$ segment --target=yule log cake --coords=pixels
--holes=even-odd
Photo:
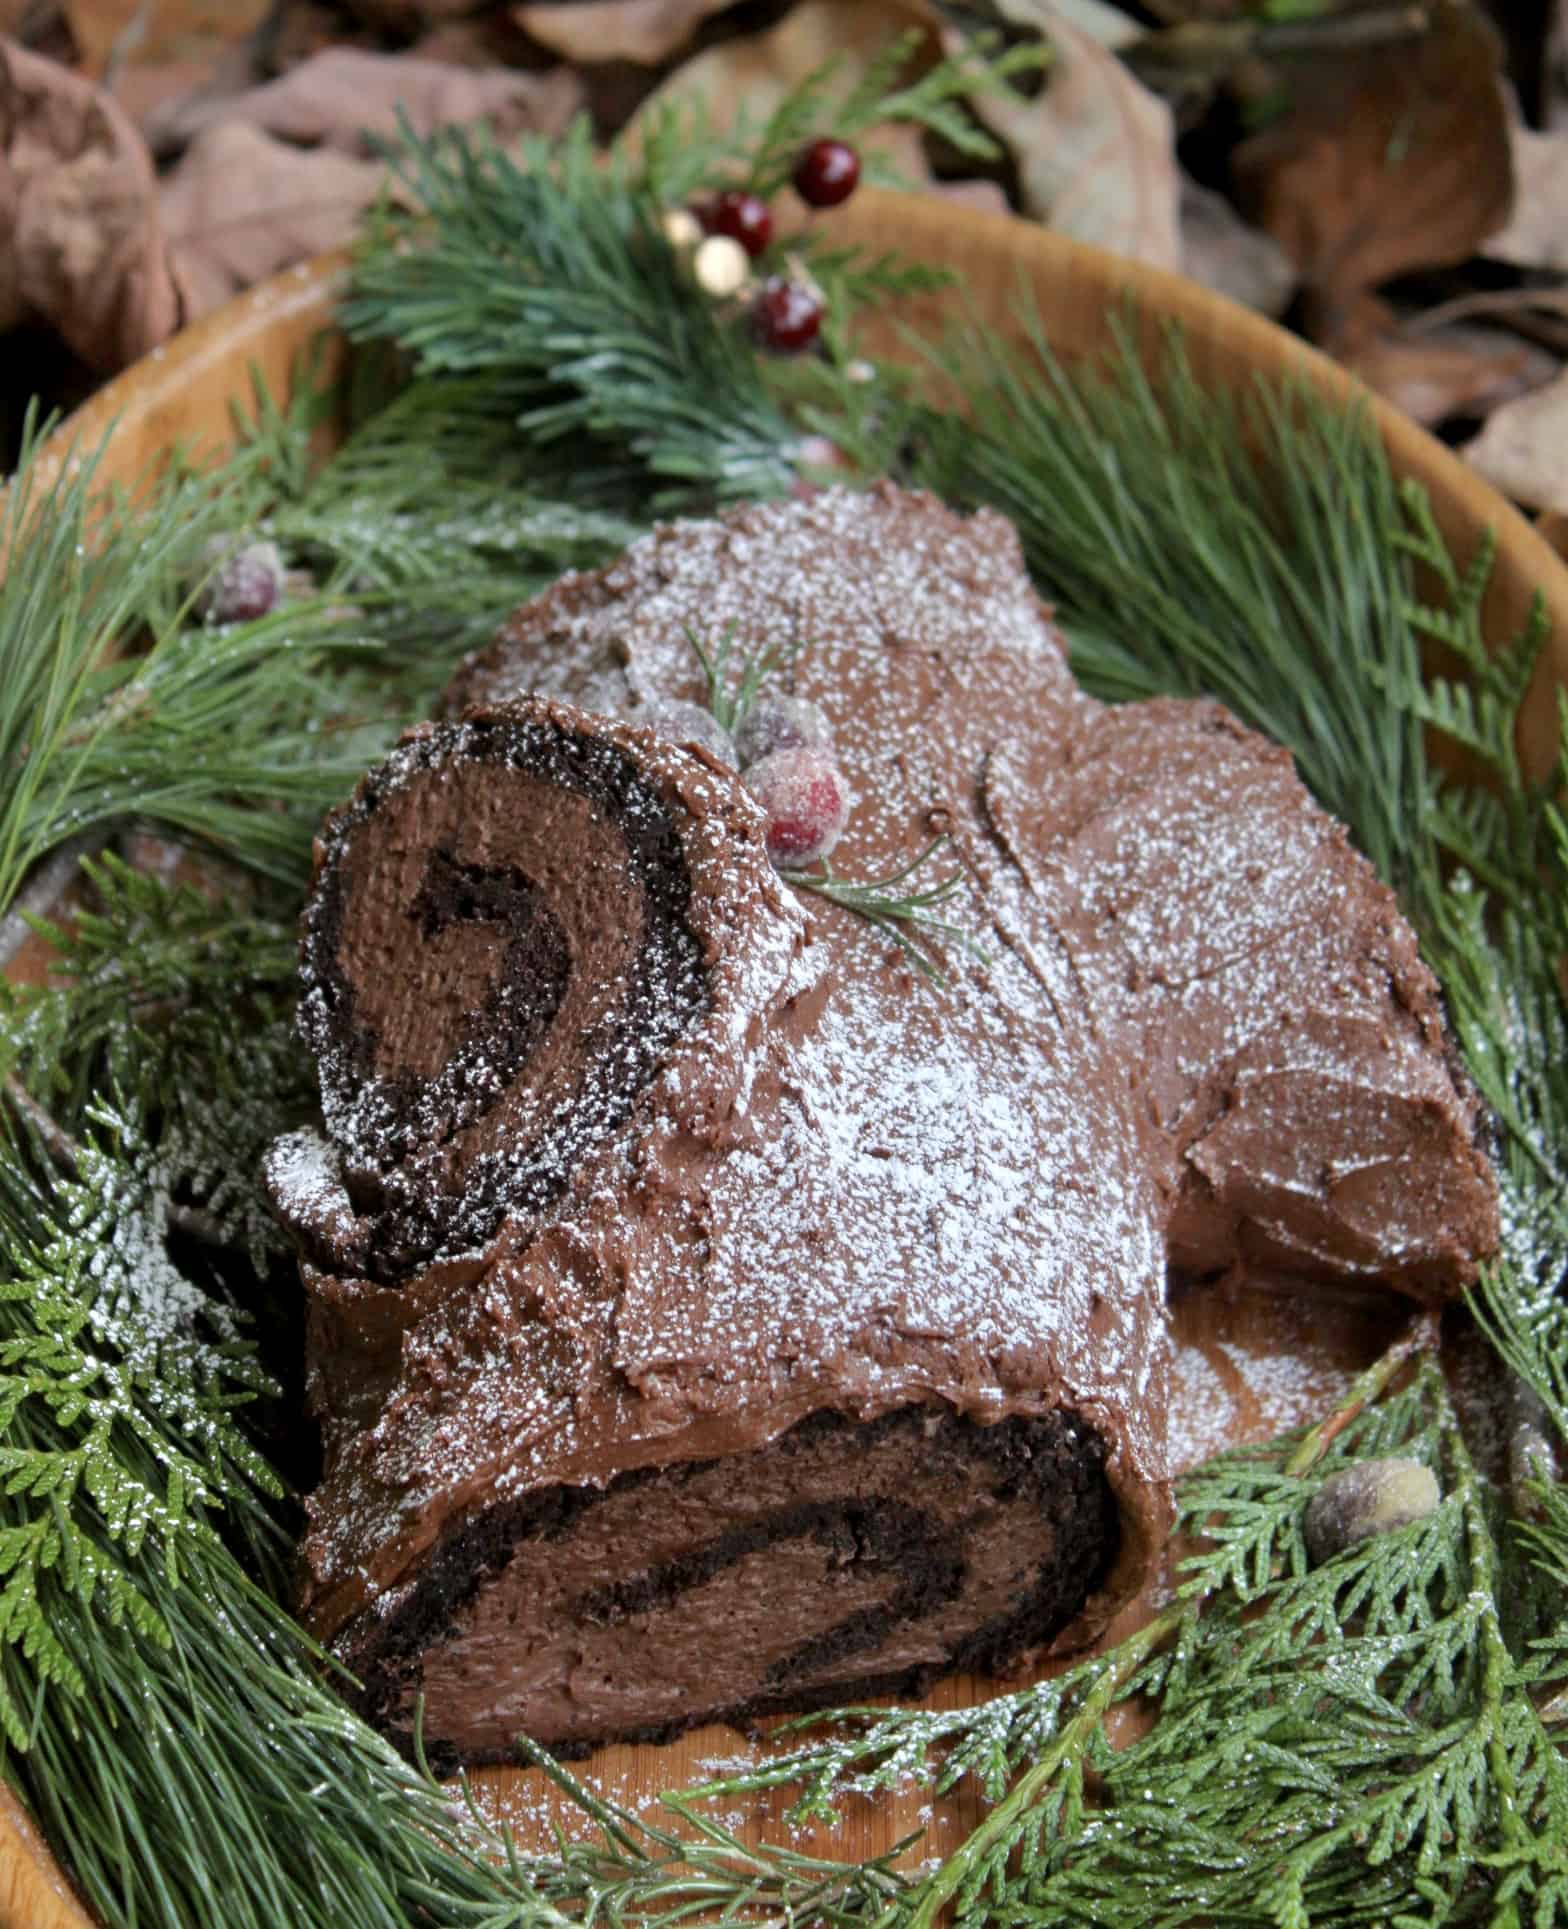
[[[1138,1584],[1167,1526],[1167,1279],[1244,1265],[1445,1295],[1466,1280],[1496,1237],[1495,1191],[1431,978],[1389,893],[1296,780],[1290,757],[1203,700],[1104,707],[1078,689],[1006,522],[882,486],[661,528],[601,573],[563,578],[456,679],[443,720],[414,730],[323,829],[303,936],[303,1029],[320,1062],[324,1132],[282,1141],[270,1162],[274,1195],[300,1246],[309,1303],[309,1391],[326,1449],[306,1542],[305,1617],[359,1678],[371,1717],[406,1738],[418,1697],[438,1761],[506,1759],[519,1732],[566,1751],[697,1723],[909,1690],[952,1668],[1004,1669],[1092,1639]],[[734,663],[773,653],[752,716],[788,714],[849,790],[834,875],[872,883],[945,838],[927,876],[959,875],[943,984],[930,983],[882,927],[777,870],[779,805],[713,724],[703,663],[728,640]]]

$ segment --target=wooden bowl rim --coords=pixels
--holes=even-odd
[[[1305,378],[1327,395],[1367,409],[1397,474],[1421,482],[1437,502],[1446,499],[1464,510],[1477,529],[1494,529],[1499,554],[1536,581],[1552,615],[1554,632],[1568,637],[1568,564],[1527,517],[1452,450],[1326,355],[1263,316],[1188,278],[1052,231],[1015,215],[958,207],[935,196],[864,188],[840,215],[854,213],[852,239],[895,241],[901,252],[940,260],[955,237],[1011,260],[1038,287],[1074,283],[1099,293],[1106,313],[1130,303],[1133,311],[1179,327],[1189,342],[1210,347],[1243,374]],[[267,335],[278,323],[330,305],[347,284],[352,254],[346,248],[318,255],[278,274],[205,316],[115,378],[57,428],[50,443],[88,451],[104,439],[124,416],[177,402],[184,385]]]

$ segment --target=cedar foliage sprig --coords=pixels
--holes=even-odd
[[[1185,1563],[1174,1602],[1132,1638],[1048,1681],[972,1710],[846,1710],[826,1718],[827,1737],[683,1793],[687,1804],[793,1787],[793,1820],[833,1820],[843,1801],[924,1784],[940,1796],[973,1779],[990,1810],[974,1833],[887,1920],[926,1926],[947,1903],[992,1922],[1390,1921],[1419,1894],[1435,1921],[1460,1910],[1480,1867],[1506,1870],[1493,1901],[1529,1896],[1536,1920],[1568,1919],[1568,1767],[1535,1696],[1568,1680],[1562,1633],[1518,1660],[1503,1640],[1501,1559],[1489,1495],[1474,1466],[1433,1353],[1425,1352],[1409,1386],[1357,1411],[1413,1352],[1404,1340],[1353,1390],[1342,1415],[1294,1440],[1223,1455],[1182,1483],[1180,1528],[1209,1544]],[[1305,1506],[1326,1479],[1361,1459],[1398,1452],[1433,1464],[1446,1488],[1438,1513],[1399,1534],[1366,1540],[1317,1569],[1310,1565],[1300,1527]],[[1116,1751],[1104,1742],[1104,1722],[1116,1708],[1154,1700],[1160,1717],[1144,1737]],[[775,1740],[825,1725],[811,1716],[780,1730]]]

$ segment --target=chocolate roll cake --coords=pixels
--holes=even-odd
[[[1004,1669],[1092,1639],[1137,1586],[1166,1528],[1166,1278],[1262,1262],[1312,1278],[1367,1277],[1430,1298],[1461,1285],[1496,1237],[1495,1191],[1429,976],[1389,894],[1296,780],[1290,759],[1206,701],[1103,707],[1079,691],[1007,524],[883,486],[660,529],[603,572],[563,579],[457,678],[444,720],[415,732],[324,828],[305,926],[303,1028],[321,1063],[324,1131],[283,1141],[270,1164],[274,1196],[300,1244],[309,1300],[309,1390],[326,1448],[307,1539],[306,1620],[358,1676],[368,1713],[405,1738],[419,1697],[439,1761],[507,1759],[520,1732],[560,1749],[918,1686],[951,1668]],[[678,722],[707,691],[699,652],[726,636],[742,654],[776,653],[776,687],[819,706],[854,798],[834,873],[865,882],[891,876],[939,835],[962,887],[943,912],[970,935],[933,986],[880,926],[774,872],[764,818],[715,738]]]

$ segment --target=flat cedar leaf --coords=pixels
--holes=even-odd
[[[184,318],[180,297],[156,214],[156,186],[146,146],[121,109],[100,88],[56,63],[0,40],[0,327],[29,313],[42,317],[96,371],[108,375],[138,359],[174,332]]]
[[[1178,208],[1180,196],[1172,112],[1103,43],[1047,0],[1001,0],[1000,12],[1012,23],[1039,28],[1051,49],[1044,85],[1030,99],[1014,93],[989,94],[975,101],[975,114],[1000,138],[1014,159],[1025,210],[1054,230],[1172,270],[1181,266]]]
[[[685,46],[704,21],[732,4],[732,0],[569,0],[568,4],[518,4],[510,9],[512,21],[533,39],[566,60],[586,65],[623,59],[642,66],[658,65]]]
[[[1479,10],[1459,0],[1434,0],[1428,32],[1410,48],[1341,57],[1291,69],[1292,108],[1278,123],[1241,144],[1232,155],[1237,178],[1254,218],[1283,245],[1302,275],[1306,326],[1313,339],[1335,351],[1354,346],[1369,325],[1368,293],[1401,273],[1464,261],[1508,218],[1512,195],[1512,164],[1496,34]]]

